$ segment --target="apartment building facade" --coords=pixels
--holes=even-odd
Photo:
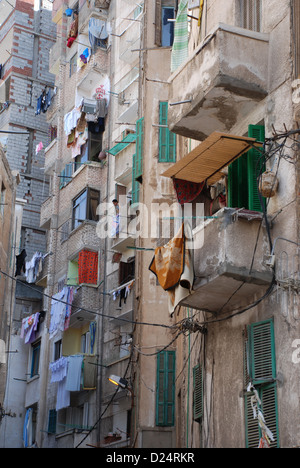
[[[22,437],[27,401],[25,406],[26,395],[35,405],[40,393],[24,384],[31,372],[26,370],[30,365],[33,350],[20,336],[23,321],[42,310],[41,291],[26,275],[26,262],[31,263],[37,252],[42,255],[46,254],[46,231],[40,228],[40,206],[48,192],[48,181],[44,176],[44,149],[48,143],[48,126],[45,115],[54,94],[54,85],[53,76],[49,71],[49,50],[53,42],[55,30],[51,22],[51,2],[15,1],[1,3],[0,14],[0,47],[1,51],[0,100],[0,137],[11,172],[19,174],[19,182],[16,188],[18,230],[12,224],[11,233],[14,237],[10,252],[13,276],[10,281],[11,305],[8,311],[10,336],[7,346],[11,350],[7,356],[7,365],[10,370],[6,383],[4,406],[5,414],[14,415],[5,417],[1,425],[1,444],[14,447],[22,445]]]
[[[26,395],[26,427],[34,427],[37,447],[222,448],[299,447],[299,425],[296,417],[299,398],[299,274],[298,125],[299,11],[296,2],[243,1],[147,1],[138,5],[132,0],[104,0],[69,2],[54,0],[52,20],[56,26],[57,40],[50,53],[50,73],[56,74],[57,93],[46,116],[54,137],[45,150],[45,173],[49,179],[49,196],[42,205],[40,227],[48,232],[47,257],[35,284],[43,289],[43,320],[34,344],[40,343],[39,366],[31,384],[39,382],[38,401],[33,402],[33,392]]]

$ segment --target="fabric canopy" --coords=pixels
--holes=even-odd
[[[221,171],[235,160],[254,146],[258,147],[263,145],[253,138],[243,137],[225,134],[218,132],[214,132],[209,137],[186,156],[180,160],[163,173],[162,176],[174,178],[199,183],[207,181],[208,185],[212,185],[218,181],[224,175]]]

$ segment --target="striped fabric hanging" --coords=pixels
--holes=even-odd
[[[188,57],[188,0],[181,0],[179,6],[177,15],[175,23],[174,34],[174,39],[171,58],[171,72],[173,73]]]

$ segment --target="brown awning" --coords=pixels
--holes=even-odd
[[[209,137],[186,156],[173,165],[161,175],[167,177],[175,178],[192,182],[196,182],[200,183],[207,180],[208,185],[215,184],[224,174],[220,171],[239,157],[253,147],[254,142],[256,147],[262,147],[262,143],[257,142],[254,138],[236,136],[218,132],[214,132]]]

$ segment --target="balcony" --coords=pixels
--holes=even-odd
[[[41,206],[40,223],[40,227],[43,229],[49,229],[51,225],[52,215],[53,217],[54,208],[53,206],[54,200],[53,196],[49,196],[42,204]]]
[[[120,54],[119,56],[120,60],[131,65],[138,60],[139,54],[140,43],[141,31],[141,24],[139,20],[129,21],[129,25],[125,27],[121,33]],[[122,24],[124,27],[124,22]]]
[[[229,132],[237,122],[251,112],[259,102],[267,96],[267,79],[269,42],[267,34],[259,33],[223,24],[219,24],[213,32],[194,51],[192,56],[187,59],[177,71],[173,73],[169,79],[169,105],[168,121],[170,130],[178,134],[198,140],[202,140],[216,130],[222,132]]]
[[[194,236],[194,245],[198,247],[194,252],[195,283],[192,293],[182,301],[181,305],[209,312],[215,315],[231,311],[239,307],[244,307],[261,298],[271,284],[273,277],[273,270],[264,263],[264,255],[268,248],[268,242],[265,234],[261,234],[255,251],[258,230],[262,214],[257,212],[250,212],[246,210],[237,210],[230,208],[224,208],[216,213],[216,218],[205,222],[202,226],[197,227],[193,232]],[[252,266],[254,251],[255,254]]]

